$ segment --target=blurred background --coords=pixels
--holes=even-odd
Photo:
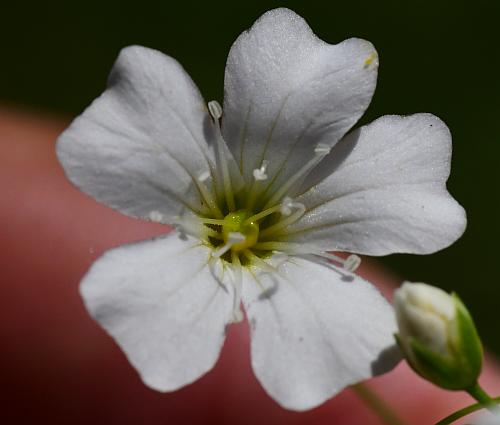
[[[3,186],[0,204],[3,220],[0,226],[0,242],[3,253],[18,252],[28,257],[24,266],[48,270],[32,245],[37,242],[52,240],[53,244],[75,238],[93,244],[88,257],[70,260],[50,254],[52,267],[67,271],[73,285],[65,289],[70,307],[84,313],[76,294],[78,279],[98,253],[109,246],[158,233],[158,228],[140,226],[91,204],[87,198],[81,209],[72,211],[79,218],[64,228],[68,216],[60,205],[55,206],[54,226],[63,226],[65,235],[43,234],[44,221],[30,221],[30,248],[21,234],[14,238],[12,224],[24,225],[20,218],[8,223],[8,213],[17,217],[21,208],[27,206],[35,216],[37,208],[23,201],[23,193],[13,193],[13,187],[30,188],[29,196],[38,196],[33,183],[44,184],[35,170],[41,162],[48,161],[56,168],[49,145],[69,121],[83,110],[104,89],[108,73],[120,49],[133,43],[157,49],[176,58],[196,82],[206,100],[222,99],[224,65],[229,48],[237,36],[265,11],[278,6],[289,7],[304,17],[318,36],[327,42],[335,43],[352,36],[364,38],[375,44],[380,56],[378,87],[371,105],[360,125],[382,115],[429,112],[441,117],[452,130],[454,145],[452,173],[447,187],[468,212],[468,228],[462,239],[450,248],[430,256],[395,255],[379,259],[402,279],[427,282],[459,293],[471,310],[486,344],[493,353],[500,354],[499,319],[500,284],[496,269],[500,226],[499,222],[500,94],[500,2],[483,0],[399,1],[287,1],[151,2],[144,0],[139,2],[11,2],[2,5],[2,23],[0,27],[0,118],[0,142]],[[23,344],[22,337],[16,330],[19,311],[27,322],[34,309],[58,308],[57,301],[45,305],[43,289],[29,287],[32,276],[23,275],[1,255],[0,290],[11,295],[16,291],[24,291],[19,298],[30,297],[30,306],[10,305],[3,309],[2,354],[8,361],[2,378],[12,384],[20,372],[12,362]],[[50,355],[43,349],[44,339],[40,337],[39,344],[20,356]],[[18,156],[19,146],[25,146],[20,128],[31,141],[28,154]],[[30,394],[29,372],[21,372],[25,380],[18,390]],[[91,423],[61,414],[61,423]],[[59,194],[68,192],[68,206],[80,195],[65,188]],[[67,319],[62,312],[55,320],[58,326]],[[46,200],[37,197],[41,211],[48,205]],[[82,343],[82,358],[88,355],[89,347]],[[54,351],[51,366],[56,368],[58,352]],[[69,236],[79,222],[78,238]],[[106,229],[112,236],[102,236],[98,229]],[[8,416],[10,423],[25,423]],[[118,362],[124,362],[118,353],[113,353]],[[202,398],[203,388],[194,391]],[[24,289],[9,287],[14,282]],[[62,342],[58,349],[67,349]],[[51,400],[57,404],[55,393]]]

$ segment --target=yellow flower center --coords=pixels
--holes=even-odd
[[[239,233],[245,238],[240,242],[234,243],[231,247],[231,251],[238,252],[250,248],[258,242],[259,232],[259,225],[257,221],[247,221],[253,215],[247,210],[237,210],[239,211],[231,212],[224,217],[224,223],[222,226],[222,234],[224,242],[228,244],[231,233]]]

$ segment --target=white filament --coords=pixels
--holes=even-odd
[[[235,244],[242,242],[245,240],[245,236],[241,233],[237,232],[229,232],[227,242],[220,248],[213,252],[213,256],[218,258],[219,257],[220,257],[230,250]]]
[[[361,262],[361,258],[354,254],[349,255],[346,259],[344,259],[334,254],[326,252],[314,252],[313,254],[330,260],[336,263],[341,265],[346,271],[353,272],[360,266]]]
[[[290,225],[294,223],[300,219],[304,215],[306,208],[304,204],[293,201],[290,197],[285,197],[280,207],[281,214],[286,217],[275,224],[263,230],[260,234],[261,238],[269,236]]]
[[[325,156],[329,154],[330,148],[326,145],[319,143],[314,150],[314,157],[310,160],[292,177],[280,188],[274,193],[264,207],[264,208],[268,208],[273,205],[287,193],[299,180],[307,175]]]
[[[210,101],[208,104],[208,109],[214,121],[216,133],[216,145],[215,143],[217,157],[222,176],[222,180],[226,202],[228,207],[231,211],[235,211],[235,204],[228,164],[225,151],[225,143],[221,131],[219,120],[222,115],[222,108],[217,101]]]
[[[232,251],[232,265],[231,269],[233,277],[234,292],[233,305],[233,314],[232,323],[237,323],[242,321],[244,317],[241,309],[242,289],[242,270],[241,265],[238,254]]]

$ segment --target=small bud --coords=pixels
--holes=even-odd
[[[414,371],[426,379],[443,388],[453,390],[466,390],[474,386],[481,371],[483,354],[481,342],[472,319],[467,309],[456,294],[449,294],[438,288],[422,283],[412,283],[406,282],[395,293],[394,304],[399,330],[396,339],[406,359]]]

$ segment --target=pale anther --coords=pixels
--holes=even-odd
[[[265,174],[268,165],[268,161],[267,160],[263,160],[261,167],[253,170],[253,175],[255,180],[260,181],[266,180],[268,177],[266,173]]]
[[[361,258],[358,256],[354,254],[348,256],[344,262],[343,267],[346,271],[353,272],[360,266],[361,262]]]
[[[291,214],[293,209],[299,210],[304,212],[306,208],[305,205],[300,203],[301,202],[296,202],[291,198],[289,196],[285,196],[281,205],[280,211],[282,215],[286,215],[287,216]]]
[[[164,217],[163,218],[163,214],[159,211],[155,210],[149,213],[149,219],[154,222],[162,222]]]
[[[293,201],[290,197],[285,197],[282,204],[280,206],[280,211],[282,215],[287,217],[268,227],[261,232],[261,237],[267,236],[268,237],[280,231],[290,225],[294,223],[302,217],[306,210],[305,205],[301,203]]]
[[[265,204],[264,209],[274,205],[281,197],[288,193],[293,187],[295,185],[309,173],[324,157],[330,153],[331,148],[327,145],[322,143],[318,143],[314,149],[314,156],[303,166],[271,196],[267,203]]]
[[[358,268],[361,263],[361,260],[359,256],[353,254],[344,259],[332,253],[326,252],[312,252],[313,254],[327,259],[341,265],[343,269],[350,272],[354,272]]]
[[[198,175],[198,180],[201,182],[203,182],[207,180],[210,176],[210,171],[207,170],[202,172]]]
[[[285,197],[281,205],[280,211],[282,215],[289,216],[292,212],[292,208],[294,207],[294,203],[291,197]]]
[[[208,102],[208,108],[211,115],[214,120],[218,120],[221,118],[222,114],[222,108],[220,104],[215,100]]]
[[[328,145],[322,143],[318,143],[315,148],[314,151],[315,155],[321,156],[325,156],[329,154],[331,149]]]

